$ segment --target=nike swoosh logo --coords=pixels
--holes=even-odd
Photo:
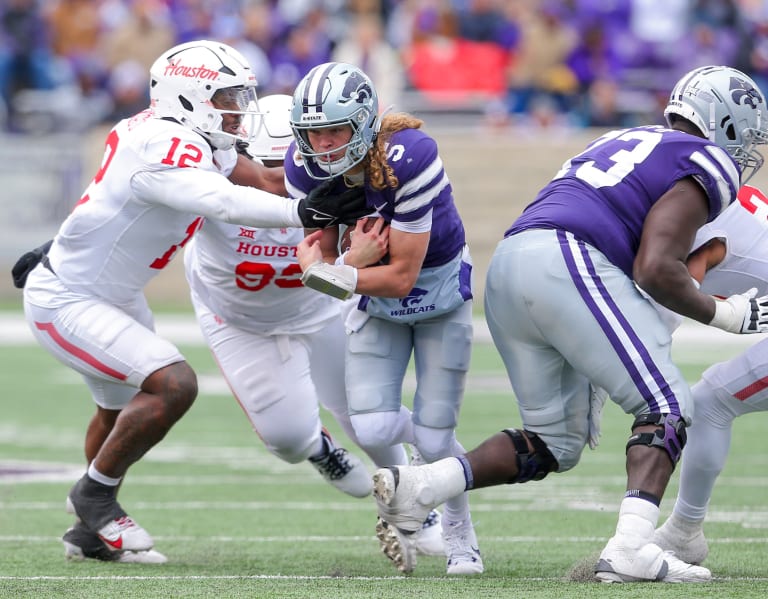
[[[375,210],[378,212],[379,212],[388,204],[384,203],[382,205],[378,206],[374,205]]]
[[[111,540],[103,536],[99,535],[99,538],[105,543],[111,547],[117,550],[121,550],[123,545],[123,540],[121,535],[115,540]]]

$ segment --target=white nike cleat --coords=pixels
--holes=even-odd
[[[124,515],[108,522],[96,531],[100,539],[113,550],[138,551],[146,551],[150,549],[154,546],[154,542],[149,533],[128,516]]]
[[[371,476],[364,463],[358,458],[343,448],[336,447],[327,431],[323,428],[322,435],[327,452],[319,458],[309,458],[308,460],[328,482],[339,490],[351,496],[361,498],[369,496],[372,491]]]
[[[95,532],[106,546],[113,551],[145,551],[153,548],[154,542],[149,533],[128,516],[116,499],[116,488],[101,484],[89,478],[87,473],[75,484],[68,495],[66,508],[68,513],[74,513],[88,530]]]
[[[470,575],[483,573],[484,567],[481,557],[477,539],[471,520],[460,522],[445,522],[443,535],[445,540],[447,557],[447,575]]]
[[[673,512],[663,525],[654,531],[653,542],[658,545],[664,550],[672,552],[682,560],[691,564],[701,564],[706,558],[708,554],[708,544],[703,533],[703,522],[684,519]]]
[[[374,495],[377,501],[379,516],[384,520],[406,532],[415,532],[421,529],[430,512],[440,503],[465,491],[465,482],[462,465],[454,458],[446,458],[433,463],[421,466],[394,466],[378,469],[374,475]]]
[[[397,570],[403,573],[408,573],[412,572],[416,565],[416,551],[411,537],[390,524],[379,517],[376,524],[376,536],[380,543],[382,553],[392,561]]]
[[[167,557],[153,549],[145,551],[113,551],[104,544],[97,534],[85,528],[81,521],[77,521],[62,537],[66,559],[72,561],[81,561],[88,559],[121,563],[157,564],[167,563]]]
[[[675,557],[672,553],[663,551],[659,546],[652,543],[648,543],[638,548],[623,546],[617,537],[613,537],[605,547],[595,568],[595,576],[600,582],[615,583],[653,581],[673,583],[692,583],[707,582],[711,580],[711,572],[703,567],[689,564]]]

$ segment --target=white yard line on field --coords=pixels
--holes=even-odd
[[[699,348],[702,344],[732,349],[744,348],[761,340],[764,335],[739,335],[728,333],[719,329],[686,320],[674,334],[675,342]],[[198,326],[193,316],[189,314],[180,314],[172,315],[165,314],[156,316],[156,328],[159,334],[175,343],[193,345],[203,345],[204,342]],[[22,314],[14,312],[2,312],[0,316],[0,345],[19,345],[34,344],[35,340]],[[480,343],[491,343],[491,338],[486,322],[481,316],[474,319],[474,341]]]

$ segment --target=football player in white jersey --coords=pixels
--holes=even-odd
[[[185,266],[195,312],[205,338],[233,394],[268,450],[280,459],[293,464],[308,459],[329,482],[343,492],[356,497],[369,496],[372,486],[370,475],[363,463],[344,449],[336,447],[320,421],[319,404],[329,410],[350,439],[357,440],[347,410],[344,371],[345,332],[340,301],[302,286],[295,247],[304,237],[303,228],[259,229],[208,220],[185,250]],[[278,94],[257,99],[259,115],[253,137],[243,150],[255,160],[281,174],[284,157],[293,136],[288,123],[292,97]],[[377,262],[386,251],[386,234],[370,233],[355,238],[355,251],[361,264]],[[424,554],[442,554],[439,519],[435,512],[418,535],[417,548]],[[376,465],[407,463],[402,445],[370,448],[367,453]]]
[[[666,550],[672,551],[686,562],[700,564],[708,555],[708,545],[703,533],[703,524],[715,482],[725,464],[729,450],[733,420],[741,415],[768,410],[768,361],[765,357],[768,346],[768,339],[752,345],[736,357],[709,367],[692,389],[696,416],[688,432],[688,442],[683,455],[678,495],[671,515],[655,533],[654,542]],[[706,293],[723,297],[744,289],[756,288],[759,295],[768,294],[768,199],[759,189],[744,185],[739,191],[738,200],[713,221],[699,230],[688,263],[689,272]]]
[[[186,248],[184,259],[194,309],[204,337],[236,399],[269,452],[291,464],[309,460],[332,485],[351,496],[364,497],[371,493],[371,478],[362,462],[342,448],[336,448],[320,420],[319,404],[331,411],[344,430],[354,438],[346,408],[343,359],[345,335],[338,301],[305,288],[300,281],[301,274],[296,257],[296,246],[304,236],[302,228],[256,228],[209,220]],[[255,135],[246,152],[258,161],[281,165],[292,136],[288,121],[291,96],[261,97]],[[381,252],[372,256],[373,262],[381,257]]]
[[[67,506],[78,522],[65,536],[68,557],[99,557],[96,547],[120,561],[133,561],[154,547],[153,539],[116,501],[117,490],[129,467],[160,441],[189,408],[197,395],[197,378],[177,348],[154,332],[153,319],[142,288],[161,271],[208,218],[253,227],[296,227],[334,224],[340,216],[353,219],[363,214],[359,198],[336,196],[310,196],[294,200],[233,182],[253,183],[259,176],[247,159],[239,160],[233,144],[243,136],[243,123],[257,83],[243,55],[227,45],[209,41],[194,41],[174,47],[160,56],[150,69],[150,108],[118,123],[108,134],[103,162],[87,189],[59,230],[48,251],[28,275],[24,289],[24,314],[38,342],[55,357],[82,375],[98,408],[87,430],[85,445],[88,470],[69,492]]]

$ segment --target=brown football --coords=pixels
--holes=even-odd
[[[348,250],[351,246],[351,233],[355,230],[355,225],[349,225],[351,226],[346,226],[341,236],[339,243],[339,250],[340,254]],[[370,230],[376,222],[377,217],[365,217],[362,219],[366,221],[363,228],[366,232]]]

